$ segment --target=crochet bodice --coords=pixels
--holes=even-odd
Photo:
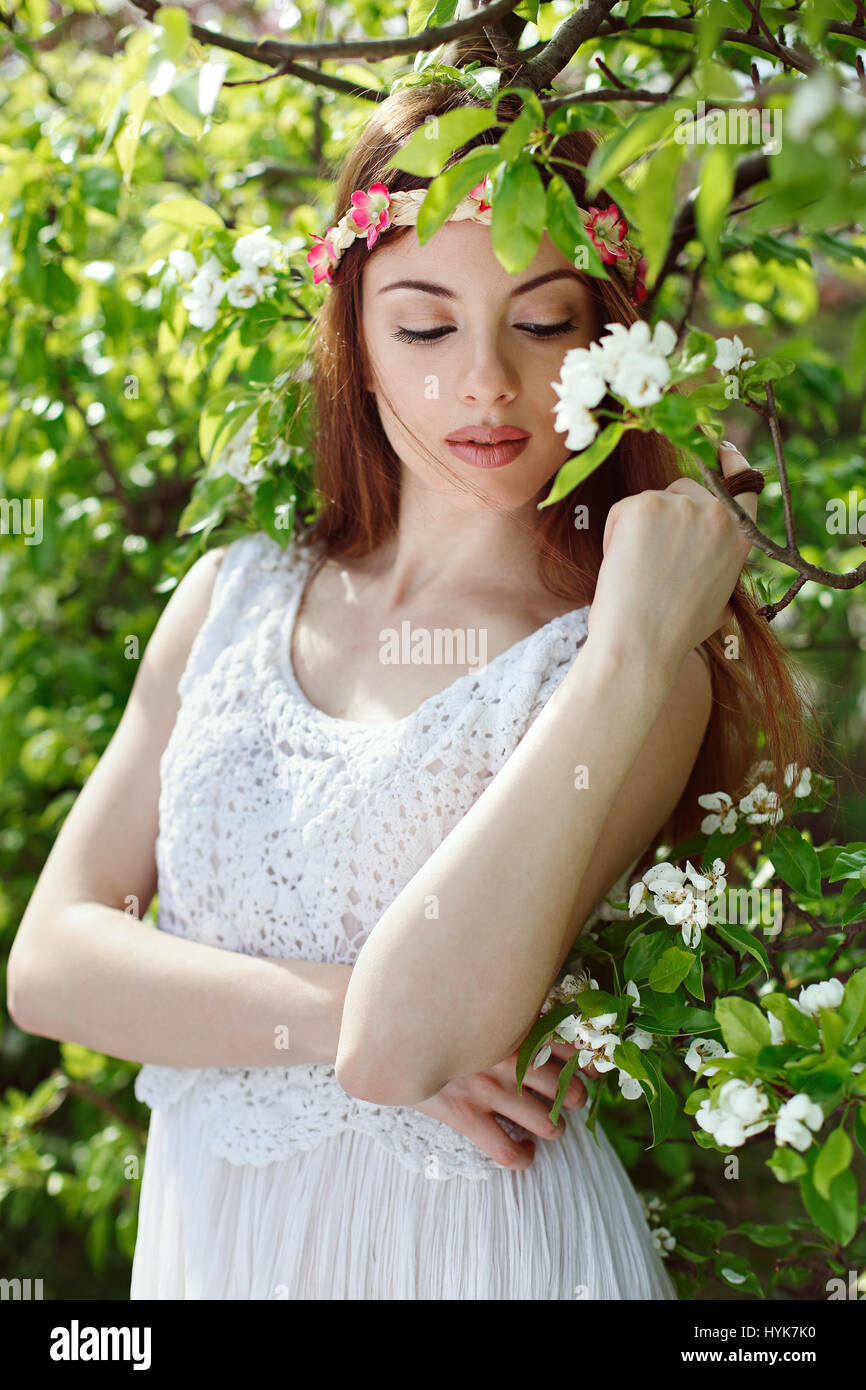
[[[180,712],[162,757],[157,843],[158,929],[227,950],[253,955],[353,964],[377,921],[501,768],[570,667],[587,634],[585,606],[554,618],[485,665],[458,678],[406,718],[374,726],[332,717],[314,707],[300,688],[291,663],[291,639],[305,581],[319,552],[292,538],[285,551],[263,532],[229,543],[218,571],[208,613],[193,642],[179,686]],[[268,1164],[317,1145],[346,1126],[367,1132],[409,1166],[434,1177],[488,1177],[500,1166],[452,1128],[409,1107],[381,1106],[351,1096],[338,1084],[333,1064],[189,1069],[147,1063],[136,1076],[135,1095],[150,1106],[169,1106],[187,1095],[200,1110],[212,1151],[234,1163]],[[507,1133],[522,1138],[526,1131],[502,1118]]]

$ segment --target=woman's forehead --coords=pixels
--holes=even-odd
[[[390,231],[383,234],[380,249],[370,256],[362,271],[366,293],[384,304],[396,283],[413,280],[435,283],[462,297],[468,294],[493,293],[507,299],[518,288],[552,272],[559,272],[556,278],[549,281],[552,289],[586,291],[585,278],[544,233],[535,257],[523,270],[512,274],[501,265],[493,249],[490,226],[466,221],[445,223],[423,246],[418,240],[414,225],[389,246]]]

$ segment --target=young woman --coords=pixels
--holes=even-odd
[[[554,427],[555,381],[565,352],[637,317],[623,282],[578,274],[546,234],[526,271],[510,277],[494,257],[487,225],[451,219],[422,247],[410,225],[344,247],[323,307],[316,350],[317,462],[323,510],[284,550],[259,533],[200,558],[174,593],[150,641],[119,729],[64,825],[26,912],[10,961],[10,1009],[23,1028],[145,1063],[135,1089],[152,1107],[130,1297],[233,1299],[673,1299],[677,1294],[651,1238],[635,1191],[605,1133],[585,1130],[585,1085],[575,1078],[558,1128],[546,1119],[569,1048],[559,1044],[517,1095],[515,1057],[575,939],[611,888],[651,861],[654,843],[697,826],[699,792],[737,789],[757,752],[759,722],[778,766],[803,758],[799,700],[779,648],[738,581],[750,544],[711,492],[679,474],[663,439],[631,434],[578,491],[549,509],[536,509],[570,450]],[[386,165],[424,119],[471,100],[457,83],[400,91],[379,107],[338,180],[338,214],[377,181],[393,192],[426,186]],[[460,661],[406,660],[408,641],[455,629],[467,638]],[[562,171],[586,207],[580,173],[593,143],[583,132],[561,141]],[[509,426],[523,447],[449,440]],[[720,634],[735,613],[742,637],[739,659],[726,659]],[[158,889],[159,933],[129,915],[130,896],[142,914]],[[728,480],[748,465],[728,448],[720,457]],[[588,527],[573,525],[576,502],[587,504]]]

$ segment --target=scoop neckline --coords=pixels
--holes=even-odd
[[[477,681],[497,665],[555,626],[588,610],[588,604],[557,615],[508,647],[477,670],[471,670],[456,678],[441,690],[434,693],[408,714],[399,719],[375,723],[346,719],[328,714],[312,703],[302,688],[296,674],[292,654],[294,636],[301,605],[315,564],[323,551],[321,546],[309,548],[304,558],[304,564],[296,578],[281,626],[278,655],[281,673],[285,683],[297,701],[311,717],[329,726],[376,735],[405,728],[430,708],[463,687],[468,681]],[[294,547],[282,553],[287,559]]]

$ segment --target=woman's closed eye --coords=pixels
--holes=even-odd
[[[450,326],[431,330],[412,330],[399,326],[392,336],[398,340],[414,343],[429,343],[440,340],[444,336],[452,333],[456,330]],[[577,331],[578,325],[566,322],[551,325],[539,324],[518,324],[514,326],[527,332],[532,336],[542,338],[557,336],[564,333]]]

